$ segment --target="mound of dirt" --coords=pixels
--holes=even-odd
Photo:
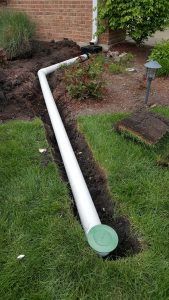
[[[34,47],[33,54],[31,59],[22,59],[18,60],[8,61],[7,65],[4,69],[0,68],[0,118],[1,122],[6,120],[18,118],[23,119],[29,119],[37,115],[37,111],[41,110],[41,106],[45,107],[37,75],[38,70],[48,66],[71,58],[80,55],[80,47],[74,42],[70,40],[65,39],[58,42],[34,42]],[[32,103],[35,103],[36,113],[32,108]]]
[[[118,132],[123,132],[140,140],[150,145],[155,144],[168,132],[169,132],[169,120],[154,113],[147,110],[142,110],[136,112],[129,117],[124,119],[116,124],[116,128]]]

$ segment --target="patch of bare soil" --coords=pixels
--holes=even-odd
[[[64,40],[56,43],[40,42],[35,42],[32,57],[33,58],[8,61],[6,68],[0,68],[0,117],[1,121],[5,120],[18,118],[25,119],[29,119],[35,116],[32,110],[31,102],[37,101],[37,106],[41,106],[41,102],[38,103],[37,99],[41,93],[38,80],[37,75],[38,70],[42,68],[68,59],[77,56],[81,54],[80,48],[77,44],[72,41]],[[42,97],[41,100],[43,102]]]

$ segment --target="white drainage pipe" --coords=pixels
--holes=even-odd
[[[84,61],[88,59],[88,55],[84,54],[79,57],[76,57],[60,63],[42,69],[38,71],[38,75],[42,91],[45,101],[52,125],[59,148],[66,171],[75,201],[78,211],[82,225],[86,234],[88,241],[92,248],[101,255],[104,256],[106,255],[115,249],[118,243],[118,238],[116,233],[110,226],[102,225],[93,202],[85,181],[76,158],[73,150],[56,105],[48,83],[46,76],[60,68],[62,66],[67,66],[72,64],[78,62]]]
[[[93,0],[93,9],[92,24],[92,39],[90,43],[90,44],[97,45],[98,43],[97,29],[98,27],[98,0]]]

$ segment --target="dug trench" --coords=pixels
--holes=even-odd
[[[92,197],[94,203],[102,223],[109,225],[115,229],[119,238],[119,244],[115,251],[109,255],[106,259],[118,259],[124,257],[131,256],[141,251],[142,246],[132,227],[127,217],[118,215],[118,203],[111,198],[110,192],[108,186],[107,179],[104,172],[95,160],[91,150],[84,136],[78,129],[76,117],[71,110],[67,107],[67,103],[65,91],[63,87],[61,78],[55,73],[49,77],[50,85],[54,95],[55,100],[70,140],[74,151],[83,174]],[[0,115],[1,123],[11,119],[31,119],[37,116],[41,118],[45,126],[47,139],[52,149],[54,160],[59,168],[62,177],[64,181],[68,182],[67,178],[54,134],[47,111],[42,94],[36,73],[39,66],[39,62],[41,62],[41,67],[48,65],[55,59],[50,57],[32,58],[32,65],[30,61],[23,67],[24,61],[21,61],[21,66],[13,64],[7,68],[1,77],[0,83],[6,99],[1,108]],[[62,43],[62,51],[58,51],[55,63],[72,57],[80,54],[78,46],[71,44],[71,47],[67,44]],[[79,219],[75,205],[72,199],[72,210],[75,217]],[[73,196],[70,191],[71,200]]]

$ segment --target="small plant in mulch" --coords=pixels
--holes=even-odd
[[[32,51],[32,39],[34,35],[35,31],[35,26],[26,14],[21,12],[16,12],[3,9],[0,13],[0,47],[4,48],[6,52],[9,59],[17,58],[21,58],[30,56]]]
[[[118,74],[123,73],[127,70],[125,69],[130,66],[131,62],[133,62],[134,58],[134,56],[133,54],[129,52],[130,53],[125,53],[119,54],[117,51],[113,52],[109,51],[108,53],[108,57],[111,58],[112,56],[113,63],[110,63],[109,68],[110,73],[114,74]],[[110,58],[109,60],[111,61]]]
[[[64,72],[64,77],[68,93],[71,97],[72,98],[82,100],[89,98],[97,99],[101,99],[102,97],[105,84],[102,75],[104,67],[104,58],[100,56],[94,56],[88,61],[84,63],[72,65],[71,67],[65,69]]]
[[[162,68],[161,68],[157,71],[157,75],[160,76],[169,76],[169,39],[168,41],[164,41],[157,44],[156,45],[153,49],[151,54],[149,58],[157,61],[161,64]]]
[[[120,55],[119,54],[120,60],[120,64],[125,66],[125,67],[129,66],[132,61],[133,63],[134,57],[134,55],[132,53],[128,52],[129,53],[124,53]]]
[[[123,73],[125,72],[125,68],[121,65],[118,63],[112,63],[109,65],[109,69],[110,73],[114,74],[118,74]]]

